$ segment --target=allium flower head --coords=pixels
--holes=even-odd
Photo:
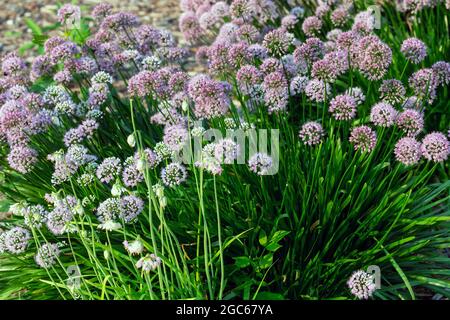
[[[286,79],[282,73],[278,72],[274,72],[267,75],[264,79],[263,85],[264,99],[268,107],[269,113],[282,111],[286,109],[287,107],[289,95],[288,90],[288,83]]]
[[[417,64],[424,60],[427,54],[427,49],[425,44],[420,40],[416,38],[409,38],[405,40],[404,40],[401,46],[401,51],[407,60],[411,61],[412,63]]]
[[[336,40],[336,44],[338,48],[342,49],[346,49],[348,50],[353,45],[351,44],[357,43],[361,36],[357,33],[352,31],[347,31],[339,34]]]
[[[202,148],[201,154],[201,158],[200,160],[195,162],[195,166],[201,168],[206,171],[214,175],[219,175],[221,174],[223,170],[221,166],[221,163],[215,155],[216,144],[214,143],[209,143]]]
[[[87,187],[93,184],[95,180],[95,175],[90,173],[84,173],[78,177],[76,182],[82,186]]]
[[[48,211],[41,205],[32,205],[24,208],[23,212],[24,220],[25,225],[26,225],[31,228],[41,228],[41,227],[46,220],[47,219]]]
[[[75,43],[68,41],[67,41],[52,49],[50,53],[50,60],[53,64],[57,64],[59,62],[65,62],[73,58],[79,53],[79,49]]]
[[[294,15],[290,14],[285,16],[284,16],[281,21],[281,25],[284,29],[288,30],[292,30],[298,22],[298,17]]]
[[[94,6],[92,11],[91,13],[94,18],[98,19],[102,19],[111,14],[112,10],[112,5],[106,2],[102,2],[104,3],[100,3]]]
[[[450,152],[450,144],[447,138],[443,133],[439,132],[433,132],[428,134],[423,138],[421,148],[423,155],[427,160],[435,162],[441,162],[446,161]]]
[[[215,143],[215,148],[214,153],[215,157],[219,162],[220,163],[229,164],[233,164],[234,162],[238,157],[240,153],[239,145],[232,140],[233,139],[225,138],[227,139],[222,139],[219,141]]]
[[[321,59],[325,53],[325,49],[324,44],[320,39],[316,38],[308,38],[305,42],[296,48],[293,54],[294,56],[294,60],[297,64],[301,64],[306,61],[309,65],[316,61]]]
[[[229,16],[230,12],[229,11],[230,9],[228,4],[224,1],[218,1],[212,5],[210,9],[210,11],[215,17],[219,18],[223,18]]]
[[[148,56],[144,58],[143,58],[141,63],[144,69],[148,71],[155,71],[161,67],[162,63],[161,59],[159,57],[155,56]]]
[[[311,76],[327,83],[332,83],[336,81],[338,75],[338,71],[335,67],[331,62],[331,61],[327,59],[323,59],[317,61],[313,63],[311,74]]]
[[[248,93],[251,87],[262,82],[263,78],[262,72],[258,70],[255,66],[251,65],[243,65],[238,71],[236,75],[236,79],[239,85],[240,90],[244,92],[244,93]]]
[[[143,271],[148,273],[155,270],[160,266],[162,262],[160,258],[154,254],[148,254],[140,259],[139,259],[137,263],[136,262],[136,267],[143,270]]]
[[[417,97],[421,99],[426,100],[431,104],[436,97],[437,79],[432,69],[426,68],[418,71],[414,73],[409,79],[409,86],[413,89],[414,93]]]
[[[115,157],[110,157],[105,159],[104,159],[102,163],[98,166],[96,173],[97,176],[100,181],[105,183],[109,183],[119,176],[122,170],[121,160]]]
[[[170,146],[163,142],[157,142],[154,148],[155,153],[157,154],[160,159],[166,159],[170,158],[172,154],[172,150]]]
[[[55,235],[60,235],[70,230],[69,229],[68,226],[74,215],[72,211],[73,205],[71,198],[66,199],[55,201],[55,206],[53,210],[48,214],[46,221],[47,228]]]
[[[315,10],[315,16],[320,19],[322,19],[329,13],[331,9],[330,4],[332,4],[331,2],[329,5],[328,1],[318,1],[317,0],[318,4]]]
[[[30,232],[28,230],[21,227],[15,227],[6,232],[4,240],[4,244],[7,251],[13,254],[19,254],[24,253],[28,246],[28,243],[31,238]]]
[[[229,8],[229,10],[230,14],[233,19],[237,19],[241,18],[245,21],[252,19],[256,14],[256,10],[255,8],[250,1],[244,0],[233,0]]]
[[[227,90],[224,83],[214,80],[205,75],[198,75],[189,80],[188,89],[189,96],[195,101],[195,107],[194,111],[197,117],[202,118],[211,119],[211,118],[223,115],[228,111],[230,101]]]
[[[266,75],[275,72],[283,73],[283,65],[280,60],[272,57],[264,59],[259,67],[263,74]]]
[[[316,145],[322,142],[322,140],[325,134],[321,124],[312,121],[304,124],[301,129],[299,133],[299,136],[301,140],[302,140],[304,144],[312,146],[312,145]]]
[[[404,137],[397,142],[395,146],[394,152],[396,160],[408,166],[413,165],[419,162],[422,156],[421,145],[415,138],[409,137]]]
[[[61,252],[60,249],[60,244],[52,243],[44,243],[38,250],[34,258],[37,265],[42,268],[47,269],[54,265],[57,261],[59,257]]]
[[[56,83],[60,85],[65,85],[65,86],[69,85],[73,78],[69,70],[63,70],[56,73],[53,78]]]
[[[419,134],[423,130],[424,126],[424,122],[423,113],[413,109],[407,109],[400,113],[396,119],[396,123],[401,130],[405,132],[408,136],[413,137]]]
[[[18,75],[26,68],[25,61],[18,56],[14,53],[11,53],[7,55],[2,59],[1,67],[2,73],[6,76],[14,76]]]
[[[370,117],[370,121],[376,125],[378,126],[385,127],[389,127],[393,125],[394,124],[398,114],[397,110],[391,105],[387,103],[381,102],[374,105],[371,110]]]
[[[139,22],[138,17],[130,13],[124,12],[119,12],[119,13],[108,15],[102,22],[100,28],[103,29],[110,29],[117,32],[120,31],[125,28],[135,27],[137,26]]]
[[[132,159],[132,163],[124,167],[122,175],[122,180],[127,187],[134,187],[144,180],[144,176],[141,170],[138,170],[137,166],[134,160],[135,159]]]
[[[131,195],[127,196],[125,196],[120,199],[120,205],[121,209],[119,217],[123,219],[127,223],[129,223],[135,221],[136,217],[141,213],[144,207],[144,203],[143,200],[135,196]]]
[[[269,54],[276,57],[280,57],[286,54],[293,43],[294,37],[291,33],[287,32],[283,29],[276,29],[264,35],[263,46],[268,49]]]
[[[79,21],[81,16],[81,12],[79,7],[71,4],[65,4],[59,9],[57,13],[58,21],[62,24],[66,24],[72,26]]]
[[[11,149],[10,153],[9,153],[7,158],[9,164],[11,168],[23,174],[25,174],[31,171],[38,160],[37,158],[38,154],[36,150],[26,146],[20,146],[20,145]]]
[[[251,57],[251,56],[248,52],[248,45],[246,42],[242,41],[232,45],[229,49],[228,54],[228,59],[230,64],[236,69],[243,65],[244,65],[250,61]]]
[[[322,22],[318,17],[314,16],[310,16],[304,20],[302,25],[302,29],[306,36],[311,37],[313,37],[319,34],[322,28]]]
[[[331,30],[326,34],[326,38],[328,41],[332,41],[336,46],[336,42],[339,36],[340,35],[341,35],[343,31],[341,29],[337,28]]]
[[[374,277],[373,275],[361,270],[357,270],[359,271],[355,271],[347,282],[347,284],[350,289],[352,294],[356,296],[359,299],[367,299],[372,296],[376,288],[374,281]]]
[[[292,79],[290,83],[290,94],[293,95],[299,95],[304,92],[309,81],[309,78],[308,78],[304,76],[297,76],[293,78]]]
[[[352,31],[356,32],[364,36],[368,35],[372,32],[375,27],[375,25],[376,19],[374,13],[373,15],[373,10],[368,9],[368,10],[360,12],[355,16],[353,25],[352,26]]]
[[[164,130],[164,134],[163,141],[167,146],[169,146],[172,151],[177,152],[183,149],[185,145],[188,140],[188,131],[184,126],[178,125],[173,125],[171,126],[166,126]]]
[[[111,84],[113,83],[113,79],[111,75],[108,73],[104,71],[100,71],[98,72],[92,76],[91,81],[93,83],[103,83],[107,84],[107,83]]]
[[[305,11],[303,7],[299,6],[298,6],[291,8],[290,14],[294,15],[299,18],[303,18],[304,16]]]
[[[236,35],[239,40],[244,41],[245,41],[250,44],[257,42],[260,39],[261,35],[258,29],[254,26],[250,24],[242,24],[236,31]]]
[[[120,216],[122,207],[121,205],[121,201],[119,199],[115,198],[109,198],[104,201],[100,203],[97,209],[97,216],[100,222],[114,221],[115,220]]]
[[[443,61],[439,61],[434,64],[433,64],[432,68],[434,75],[435,80],[436,78],[437,85],[448,85],[450,82],[450,63],[448,62]]]
[[[317,79],[313,79],[308,82],[308,83],[305,88],[305,92],[309,99],[316,102],[321,102],[325,101],[325,97],[330,97],[331,93],[331,88],[329,84],[322,81],[322,80]]]
[[[179,163],[172,163],[163,168],[161,172],[161,177],[162,181],[165,185],[169,187],[173,187],[179,185],[185,181],[187,177],[187,173],[185,167]]]
[[[197,42],[205,32],[203,28],[200,25],[199,20],[193,11],[187,11],[180,15],[179,22],[179,28],[182,33],[184,37],[188,42],[193,43]]]
[[[333,116],[337,120],[349,120],[353,119],[356,115],[356,104],[355,100],[352,96],[343,94],[345,95],[339,95],[334,98],[330,101],[329,111]]]
[[[138,239],[135,240],[130,242],[129,243],[126,239],[123,243],[124,247],[129,254],[132,255],[139,255],[144,252],[144,248],[145,250],[143,243]]]
[[[265,175],[269,174],[271,169],[272,169],[273,162],[272,158],[268,155],[264,153],[255,153],[255,154],[251,156],[248,162],[249,167],[251,171],[259,175]]]
[[[362,125],[352,129],[349,140],[354,146],[354,150],[360,150],[364,152],[369,152],[373,150],[376,145],[377,139],[376,134],[370,127]]]
[[[349,13],[346,8],[342,7],[339,7],[333,11],[330,16],[332,22],[334,26],[339,27],[341,27],[345,25],[349,19]]]
[[[266,48],[265,47],[261,45],[256,43],[257,44],[253,44],[248,47],[248,52],[251,56],[253,58],[262,60],[268,57],[268,53]]]
[[[388,80],[384,80],[382,84],[379,89],[381,99],[384,101],[393,105],[397,103],[401,103],[405,100],[406,91],[401,81],[400,81],[396,79],[392,79]]]
[[[351,49],[355,62],[362,73],[370,80],[379,80],[383,78],[392,61],[392,51],[389,46],[384,43],[376,36],[366,36],[357,42]]]

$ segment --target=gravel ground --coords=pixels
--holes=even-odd
[[[0,12],[0,57],[6,53],[18,49],[22,43],[32,40],[32,34],[25,22],[26,18],[34,20],[41,26],[51,25],[56,22],[57,0],[24,0],[20,1],[16,0],[0,0],[2,2]],[[116,11],[121,10],[131,12],[139,16],[142,22],[170,30],[179,40],[180,36],[177,20],[180,12],[177,0],[108,0],[107,2],[111,3]],[[81,7],[83,12],[87,13],[93,5],[104,1],[98,0],[81,0],[77,2]],[[65,3],[65,1],[60,2]]]

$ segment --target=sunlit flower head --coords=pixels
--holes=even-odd
[[[393,125],[394,124],[398,114],[397,110],[391,105],[387,103],[381,102],[376,104],[371,108],[370,119],[371,122],[378,126],[385,127],[389,127]]]
[[[439,132],[433,132],[428,134],[423,138],[421,148],[423,155],[427,160],[435,162],[441,162],[446,161],[450,153],[450,144],[447,138],[443,133]]]
[[[300,138],[304,144],[312,146],[321,143],[325,134],[321,124],[318,123],[313,121],[312,121],[305,123],[301,128],[299,135]]]
[[[355,150],[360,150],[364,152],[370,152],[375,148],[377,140],[376,134],[374,130],[367,126],[362,125],[352,129],[349,140],[353,145]]]
[[[359,299],[368,299],[375,292],[376,288],[374,281],[374,276],[362,270],[358,270],[353,273],[347,282],[347,284],[351,291],[351,293]]]
[[[422,156],[421,143],[414,138],[408,137],[404,137],[397,142],[395,146],[394,152],[396,160],[408,166],[416,164],[419,162]]]

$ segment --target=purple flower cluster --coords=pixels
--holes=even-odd
[[[115,157],[110,157],[103,160],[103,161],[98,167],[96,171],[97,178],[102,182],[106,183],[110,183],[111,182],[121,174],[122,169],[121,160]]]
[[[168,165],[164,168],[162,169],[161,174],[161,179],[165,186],[172,187],[179,185],[185,181],[187,177],[187,173],[185,167],[179,163],[174,162]]]
[[[273,72],[264,77],[264,81],[262,86],[264,94],[264,99],[266,104],[268,108],[269,113],[277,112],[286,110],[289,98],[288,83],[286,79],[282,73],[278,72]]]
[[[396,119],[396,123],[399,128],[404,132],[405,132],[407,136],[413,137],[419,134],[423,130],[424,124],[423,113],[413,109],[407,109],[400,113]]]
[[[397,110],[391,105],[387,103],[382,102],[375,104],[371,109],[370,117],[370,121],[377,126],[384,127],[389,127],[393,125],[394,125],[396,119],[398,114]]]
[[[353,58],[352,62],[356,65],[363,75],[367,77],[370,80],[379,80],[383,78],[392,61],[392,50],[376,36],[371,35],[362,38],[350,48]]]
[[[251,171],[261,176],[269,174],[271,170],[273,165],[273,161],[272,158],[268,155],[264,153],[255,153],[255,154],[251,156],[248,162],[248,165]]]
[[[313,79],[308,82],[308,83],[305,88],[305,92],[309,99],[316,102],[321,102],[325,101],[325,98],[330,96],[331,94],[331,88],[329,84],[322,81],[322,80],[317,79]]]
[[[349,120],[353,119],[356,115],[356,109],[357,111],[355,99],[349,95],[343,95],[339,95],[334,98],[330,101],[329,111],[333,116],[337,120]]]
[[[317,36],[320,32],[322,28],[322,22],[319,18],[315,16],[305,18],[302,25],[302,29],[306,36],[311,37]]]
[[[358,270],[353,273],[350,278],[347,282],[347,284],[350,289],[352,294],[356,296],[359,299],[363,299],[367,300],[368,298],[372,296],[376,289],[375,283],[373,275],[361,270]]]
[[[68,147],[74,144],[78,144],[82,143],[86,139],[91,138],[99,126],[98,122],[94,120],[90,119],[86,119],[77,127],[67,131],[64,137],[64,144]]]
[[[437,93],[436,92],[438,82],[436,81],[438,80],[435,76],[435,74],[431,68],[426,68],[418,71],[414,73],[409,79],[409,85],[412,89],[415,95],[419,98],[430,103],[432,103],[436,97]]]
[[[262,44],[268,51],[271,56],[280,57],[286,54],[289,50],[292,44],[293,44],[294,36],[282,28],[273,30],[265,35]]]
[[[428,134],[423,138],[421,148],[422,153],[424,157],[428,160],[435,162],[441,162],[446,161],[450,153],[450,144],[447,138],[443,133],[439,132],[433,132]]]
[[[133,195],[128,195],[130,196],[125,196],[120,199],[120,206],[121,208],[119,216],[122,219],[127,223],[129,223],[135,221],[137,217],[142,211],[144,207],[144,203],[143,200]]]
[[[21,254],[25,252],[28,246],[29,240],[31,239],[31,235],[28,230],[21,227],[15,227],[1,234],[2,237],[1,242],[2,242],[1,246],[4,247],[4,251],[8,252],[12,254]]]
[[[349,140],[354,146],[354,150],[360,150],[364,152],[370,152],[375,148],[377,140],[376,134],[370,127],[362,125],[352,129]]]
[[[379,89],[381,99],[386,102],[393,105],[396,104],[400,104],[404,101],[406,93],[406,90],[403,85],[402,82],[396,79],[392,79],[388,80],[384,80]]]
[[[402,43],[401,47],[401,51],[407,60],[408,60],[415,64],[418,64],[424,60],[427,54],[427,52],[426,45],[420,40],[416,38],[408,38]]]
[[[194,112],[197,117],[208,119],[224,115],[228,111],[230,102],[227,86],[223,83],[212,79],[206,75],[201,74],[194,77],[189,81],[188,88],[189,97],[195,102],[195,107]]]
[[[419,162],[422,156],[421,145],[417,140],[411,137],[404,137],[397,142],[395,146],[394,152],[396,160],[399,161],[405,165],[408,166],[416,164]]]
[[[35,256],[35,261],[38,266],[42,268],[47,269],[53,266],[57,261],[58,260],[61,253],[60,248],[60,244],[50,243],[44,243],[38,250]]]
[[[300,133],[299,131],[299,136],[303,143],[310,146],[320,144],[325,134],[323,128],[320,123],[315,122],[311,121],[306,123],[301,127]]]

